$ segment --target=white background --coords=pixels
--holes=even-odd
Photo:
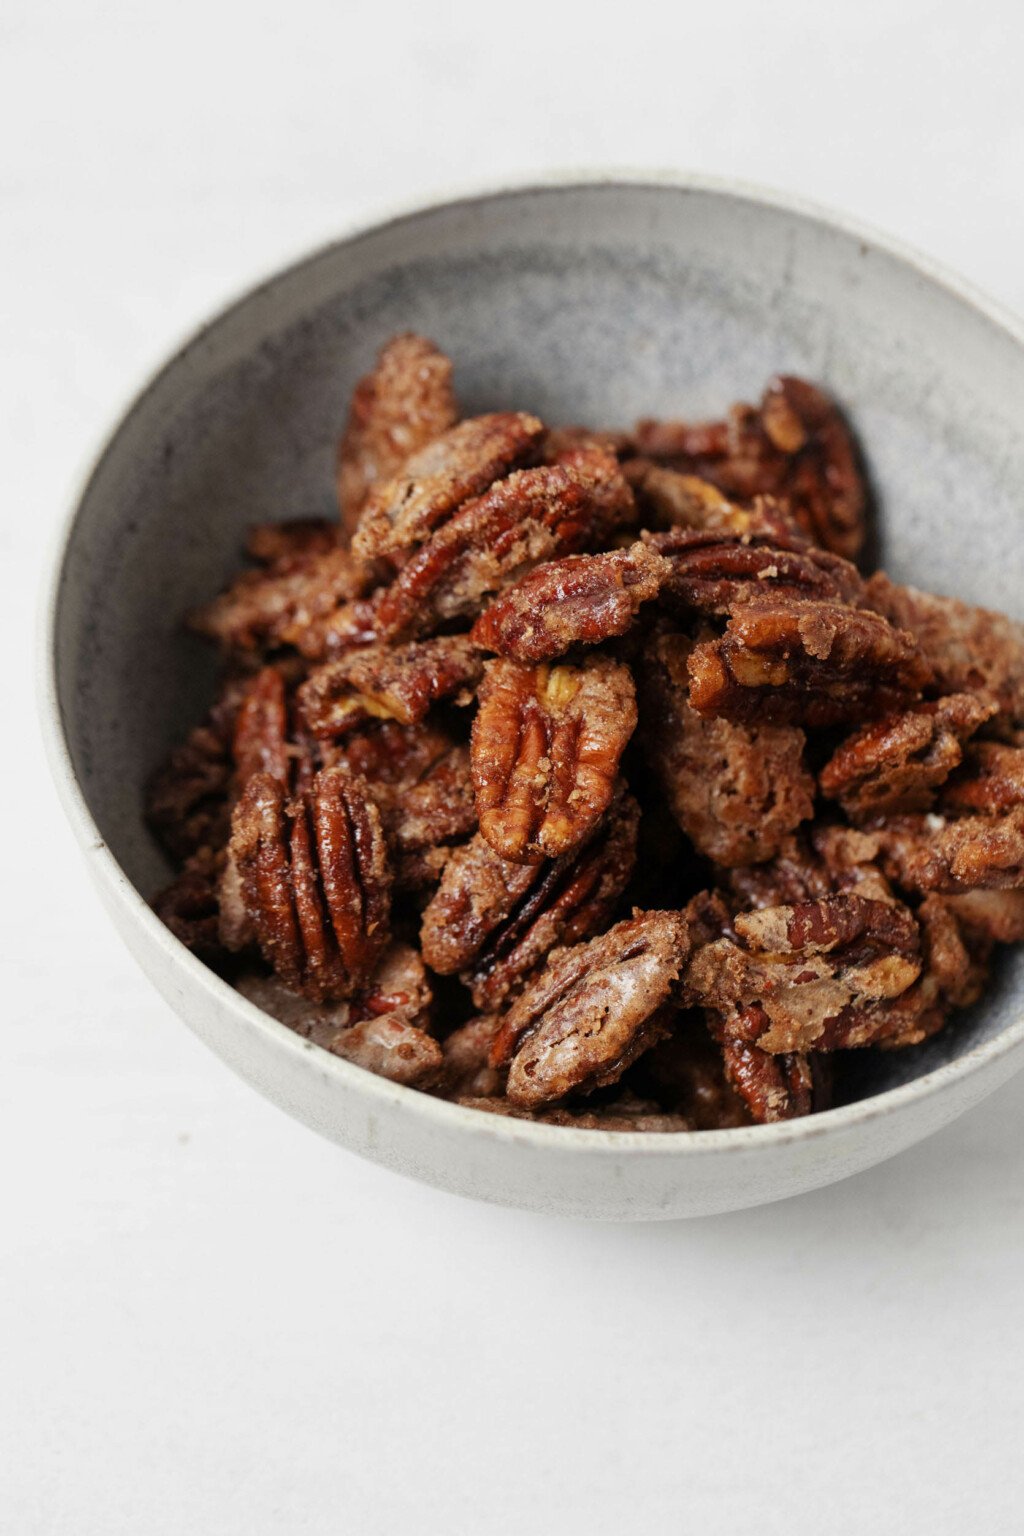
[[[1016,0],[715,1],[712,5],[386,4],[6,0],[0,12],[0,202],[2,206],[0,401],[5,708],[0,1139],[0,1531],[55,1536],[577,1532],[1008,1532],[1022,1529],[1024,1079],[905,1157],[833,1189],[753,1213],[657,1228],[571,1225],[456,1201],[344,1156],[260,1101],[196,1043],[136,972],[98,909],[53,799],[36,742],[29,675],[33,602],[41,556],[75,472],[132,387],[192,325],[257,276],[388,204],[475,179],[576,164],[679,166],[768,182],[852,211],[955,265],[1002,300],[1024,310],[1024,13]]]

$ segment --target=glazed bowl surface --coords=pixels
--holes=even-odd
[[[181,614],[214,592],[238,566],[243,533],[253,521],[332,512],[334,449],[351,388],[388,335],[409,328],[430,335],[455,359],[458,394],[467,413],[515,405],[554,421],[625,425],[642,415],[715,415],[733,399],[755,397],[775,371],[821,380],[843,403],[862,441],[879,511],[880,559],[895,578],[1024,616],[1019,558],[1024,490],[1024,335],[1018,323],[930,264],[838,219],[776,196],[687,177],[572,178],[467,196],[417,209],[352,234],[263,283],[194,336],[133,402],[90,472],[55,552],[41,663],[44,730],[59,791],[108,909],[135,956],[172,1007],[231,1067],[274,1103],[341,1145],[403,1173],[467,1196],[557,1214],[615,1219],[668,1218],[748,1207],[828,1184],[900,1152],[976,1103],[1024,1063],[1024,953],[1006,956],[984,1001],[927,1044],[909,1052],[865,1054],[851,1102],[803,1121],[694,1135],[632,1135],[537,1125],[479,1113],[378,1079],[304,1041],[247,1002],[185,950],[146,905],[169,872],[141,817],[145,778],[202,712],[214,689],[215,660],[180,627]]]

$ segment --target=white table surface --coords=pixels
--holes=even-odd
[[[136,383],[193,324],[254,278],[378,208],[465,181],[563,165],[676,165],[776,184],[854,212],[956,266],[1004,301],[1024,310],[1022,11],[1016,0],[862,0],[856,5],[722,0],[712,6],[384,5],[8,0],[0,16],[0,187],[5,275],[0,295],[0,409],[6,694],[0,1145],[0,1531],[18,1536],[582,1532],[1008,1532],[1022,1529],[1023,1077],[918,1150],[838,1187],[760,1211],[659,1228],[570,1225],[457,1201],[340,1153],[256,1098],[190,1036],[137,972],[98,908],[51,792],[36,739],[29,672],[32,613],[41,556],[75,472]]]

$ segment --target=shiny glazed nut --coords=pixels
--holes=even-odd
[[[671,611],[684,614],[694,611],[707,615],[728,615],[738,604],[755,599],[817,599],[856,603],[863,593],[863,582],[855,567],[836,555],[793,541],[781,542],[776,533],[737,533],[708,530],[674,529],[667,532],[646,535],[651,546],[668,558],[672,572],[663,584],[663,602]]]
[[[754,1120],[759,1123],[770,1123],[800,1117],[811,1113],[814,1107],[814,1087],[812,1071],[808,1056],[798,1053],[772,1055],[757,1046],[739,1041],[730,1040],[723,1043],[722,1052],[727,1079],[746,1104]]]
[[[230,851],[238,869],[243,900],[261,950],[285,986],[317,1003],[351,997],[369,978],[387,942],[391,882],[380,815],[364,784],[340,768],[319,772],[309,792],[288,802],[282,784],[264,773],[251,777],[234,812]]]
[[[307,627],[333,613],[338,606],[363,595],[373,578],[367,566],[345,549],[338,547],[299,556],[287,556],[267,569],[243,572],[225,592],[189,616],[190,627],[228,652],[244,655],[271,650],[294,641]]]
[[[408,458],[455,424],[458,414],[452,383],[452,363],[431,341],[409,332],[392,338],[380,351],[374,369],[358,382],[353,392],[346,428],[338,446],[337,490],[344,531],[351,536],[367,496],[375,483],[395,475]]]
[[[566,853],[583,842],[610,804],[621,755],[637,723],[635,696],[630,669],[605,657],[590,657],[579,666],[527,667],[502,659],[489,664],[479,691],[479,708],[472,731],[472,772],[481,833],[503,858],[525,862]]]
[[[670,1021],[658,1014],[669,997],[689,950],[689,931],[682,914],[666,912],[639,913],[585,944],[555,951],[540,978],[512,1005],[495,1040],[491,1058],[497,1066],[510,1059],[507,1094],[512,1103],[529,1108],[556,1100],[584,1087],[590,1089],[616,1081],[631,1062],[670,1027]]]
[[[468,702],[483,670],[483,656],[479,648],[463,636],[448,636],[398,647],[372,646],[315,668],[298,691],[299,707],[306,726],[315,736],[336,737],[371,719],[395,720],[408,726],[420,723],[434,704],[455,694],[457,702]]]
[[[647,545],[637,542],[630,549],[600,554],[572,556],[540,566],[498,596],[475,623],[471,638],[482,647],[525,664],[558,658],[575,645],[590,646],[626,633],[642,604],[656,597],[670,570],[669,563]]]

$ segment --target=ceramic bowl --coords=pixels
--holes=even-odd
[[[480,1114],[383,1081],[305,1042],[234,993],[164,929],[146,904],[168,872],[140,817],[142,781],[209,701],[213,659],[181,630],[178,619],[236,569],[244,529],[255,520],[331,511],[335,442],[352,386],[389,334],[411,328],[432,336],[455,358],[459,397],[469,413],[516,404],[554,420],[626,425],[642,414],[716,414],[731,400],[756,396],[773,371],[796,372],[824,382],[842,401],[863,441],[881,515],[882,560],[894,576],[1021,615],[1019,548],[1024,461],[1024,333],[960,282],[848,223],[774,196],[688,178],[571,179],[489,192],[417,209],[349,235],[256,288],[191,339],[137,398],[104,448],[81,493],[55,558],[43,672],[45,728],[59,790],[102,897],[135,956],[172,1007],[231,1067],[270,1100],[345,1148],[461,1195],[563,1215],[639,1220],[718,1212],[781,1198],[840,1179],[905,1149],[986,1096],[1024,1061],[1024,954],[1007,957],[985,1002],[919,1050],[864,1056],[855,1101],[800,1122],[692,1135],[632,1135],[541,1126]]]

